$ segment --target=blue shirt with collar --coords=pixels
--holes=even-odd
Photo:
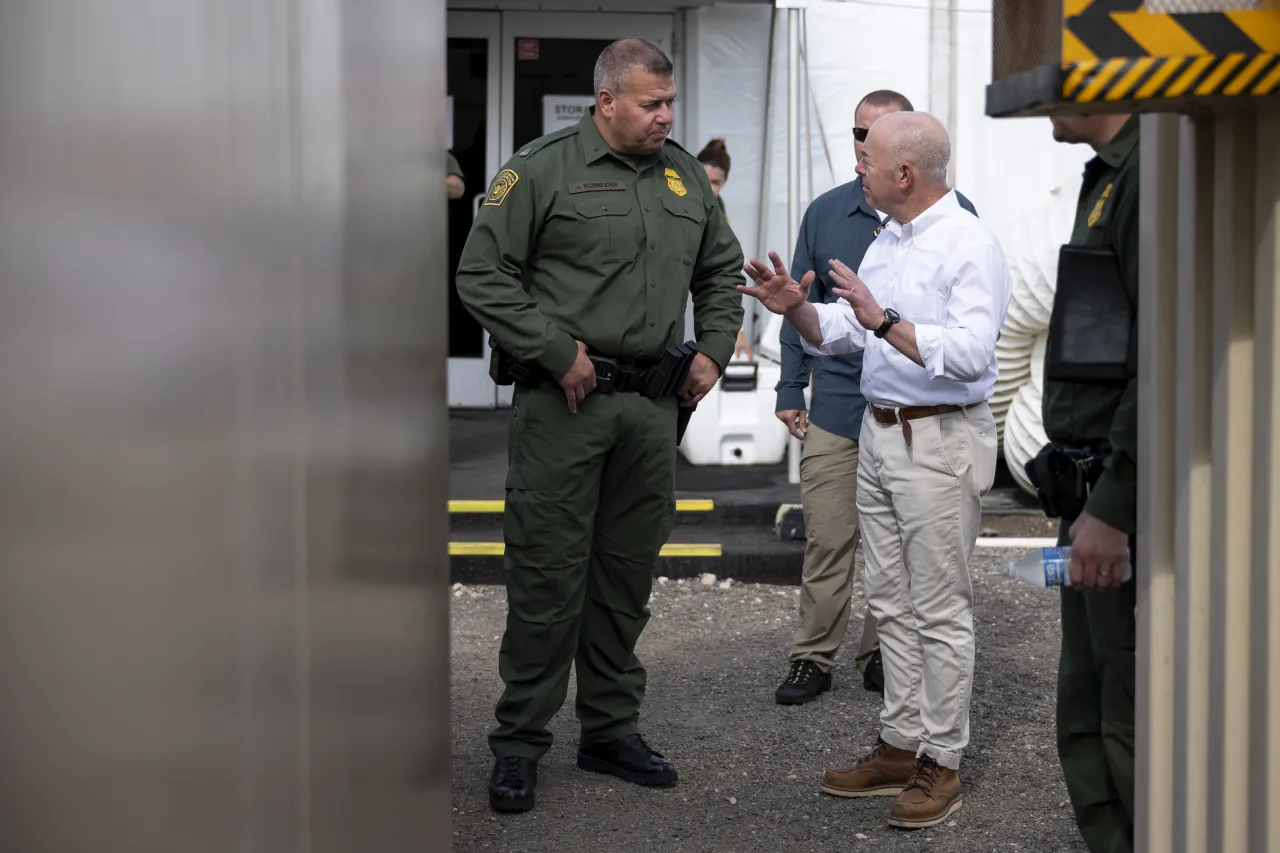
[[[803,217],[789,274],[798,282],[811,270],[817,272],[808,299],[816,303],[834,303],[839,299],[832,291],[829,261],[837,258],[855,271],[882,227],[879,217],[867,201],[859,178],[824,193],[810,204]],[[813,371],[812,405],[807,420],[822,429],[852,440],[858,440],[865,401],[860,391],[862,352],[816,359],[805,353],[798,332],[784,320],[780,334],[781,378],[776,387],[777,397],[776,411],[807,409],[803,392]],[[957,199],[964,208],[977,215],[972,203],[957,191]]]

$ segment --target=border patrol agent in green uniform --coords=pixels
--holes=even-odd
[[[1061,590],[1062,639],[1057,691],[1057,734],[1059,755],[1076,820],[1091,853],[1133,850],[1135,719],[1136,582],[1124,578],[1136,528],[1137,359],[1139,120],[1136,116],[1099,115],[1052,118],[1057,141],[1091,144],[1097,155],[1086,164],[1071,241],[1060,252],[1057,290],[1047,346],[1043,419],[1049,445],[1026,467],[1049,516],[1062,518],[1059,543],[1072,546],[1071,585]]]
[[[675,767],[641,738],[636,728],[647,676],[633,649],[647,622],[654,565],[674,523],[677,405],[692,406],[711,390],[732,354],[741,319],[742,250],[717,206],[704,172],[693,156],[668,139],[675,93],[670,60],[655,46],[630,38],[607,47],[596,68],[597,103],[576,126],[551,133],[520,149],[493,182],[466,243],[457,274],[458,292],[470,312],[532,379],[516,383],[512,405],[504,528],[508,615],[498,666],[505,685],[489,742],[496,761],[490,781],[490,806],[499,811],[522,811],[533,807],[537,762],[553,743],[547,725],[565,701],[571,665],[577,672],[576,710],[581,726],[578,766],[640,784],[676,782]],[[663,397],[640,394],[666,351],[681,340],[689,297],[693,299],[698,351],[682,386]]]

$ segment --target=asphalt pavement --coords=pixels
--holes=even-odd
[[[947,824],[914,833],[888,827],[889,798],[839,799],[818,793],[823,767],[851,763],[873,745],[878,729],[879,695],[864,690],[853,662],[865,607],[860,584],[855,590],[852,622],[834,674],[834,689],[809,706],[786,707],[775,705],[772,693],[787,669],[786,652],[795,620],[797,587],[659,579],[651,604],[653,616],[637,650],[650,675],[640,728],[648,740],[677,763],[681,781],[673,789],[644,789],[575,768],[577,734],[572,684],[563,710],[552,722],[555,744],[539,765],[538,806],[525,815],[494,815],[487,806],[487,778],[493,761],[485,741],[501,686],[496,658],[505,616],[505,596],[500,586],[455,585],[452,601],[454,850],[523,853],[694,853],[826,853],[830,851],[1018,851],[1086,853],[1072,820],[1054,744],[1054,695],[1058,642],[1057,593],[987,575],[1014,552],[979,550],[974,567],[978,648],[971,718],[971,743],[960,772],[966,802]]]

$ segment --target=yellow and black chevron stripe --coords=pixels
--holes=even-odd
[[[1139,101],[1197,96],[1264,96],[1280,90],[1280,11],[1248,11],[1176,14],[1146,13],[1143,0],[1064,0],[1062,39],[1063,99],[1069,102]]]

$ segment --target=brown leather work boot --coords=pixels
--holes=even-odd
[[[916,770],[916,753],[894,747],[879,739],[876,748],[852,767],[826,769],[824,773],[821,789],[824,793],[844,797],[898,796],[910,782]]]
[[[941,767],[932,757],[922,756],[918,759],[914,774],[906,788],[894,803],[889,816],[889,825],[906,829],[917,829],[931,827],[943,822],[961,807],[962,801],[960,779],[957,771]]]

